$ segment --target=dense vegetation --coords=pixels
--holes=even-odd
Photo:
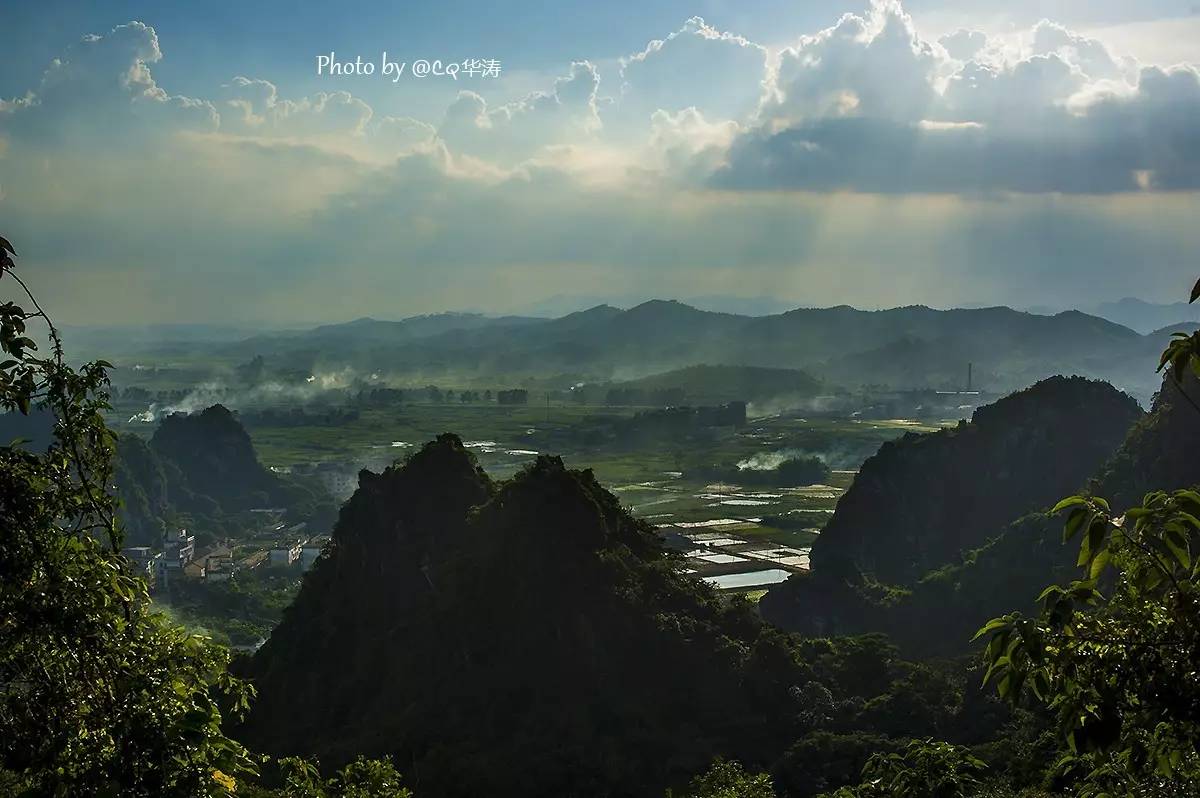
[[[987,639],[985,681],[994,681],[1000,694],[1016,704],[1028,693],[1052,711],[1067,745],[1055,769],[1079,781],[1081,794],[1092,796],[1123,794],[1175,795],[1193,791],[1200,780],[1200,673],[1200,616],[1196,581],[1200,574],[1200,494],[1193,488],[1150,490],[1136,504],[1115,510],[1109,501],[1096,495],[1075,495],[1060,501],[1053,511],[1066,513],[1063,542],[1079,538],[1079,579],[1047,587],[1038,598],[1043,607],[1035,619],[1016,612],[990,621],[976,635]],[[1200,332],[1175,334],[1158,363],[1170,398],[1158,407],[1166,427],[1184,403],[1200,413],[1194,392],[1200,372]],[[1131,452],[1124,464],[1153,464],[1151,470],[1171,461],[1179,440],[1160,457],[1145,451]],[[1155,439],[1154,433],[1138,428],[1132,436],[1135,449]],[[1157,476],[1171,483],[1187,477],[1183,474],[1158,472]],[[1191,291],[1190,303],[1200,299],[1200,280]]]
[[[260,465],[247,432],[232,412],[217,404],[197,414],[172,414],[163,419],[148,444],[132,433],[121,437],[116,448],[115,480],[130,545],[149,545],[157,542],[166,528],[181,527],[201,530],[207,543],[226,538],[237,539],[261,522],[248,512],[254,508],[284,507],[292,521],[312,521],[315,528],[331,523],[334,511],[332,501],[317,483],[301,483],[272,473]]]
[[[331,548],[307,579],[294,606],[250,670],[264,689],[244,733],[267,749],[342,761],[361,751],[397,754],[435,794],[473,795],[487,786],[491,794],[601,794],[665,781],[671,774],[694,770],[739,737],[753,733],[765,706],[745,706],[720,687],[769,676],[755,673],[751,653],[763,631],[744,608],[724,607],[663,557],[651,529],[629,517],[585,472],[572,472],[548,457],[508,484],[494,486],[456,437],[447,435],[419,451],[406,465],[363,477],[363,485],[342,511]],[[765,651],[781,644],[767,636],[761,643]],[[694,699],[712,693],[709,707]],[[660,677],[647,678],[653,662]]]
[[[8,446],[0,448],[0,706],[0,785],[10,794],[49,795],[197,796],[227,794],[239,776],[251,774],[255,765],[244,749],[221,732],[222,709],[239,711],[252,693],[224,670],[228,654],[151,613],[144,583],[126,571],[119,553],[123,534],[110,493],[114,441],[103,422],[107,383],[104,362],[85,365],[77,372],[66,364],[56,328],[49,326],[50,351],[41,356],[26,326],[50,322],[29,294],[30,310],[10,301],[0,306],[0,407],[9,412],[41,411],[54,417],[53,439],[44,451]],[[0,238],[0,276],[25,288],[13,269],[13,247]]]

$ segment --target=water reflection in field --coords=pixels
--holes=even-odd
[[[790,572],[780,569],[767,569],[758,571],[703,577],[704,581],[721,590],[745,589],[779,583],[784,581],[790,576]]]

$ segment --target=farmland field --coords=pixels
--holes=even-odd
[[[493,478],[506,478],[542,453],[562,456],[568,467],[587,468],[634,513],[656,524],[696,524],[712,520],[737,521],[721,527],[747,539],[787,545],[808,545],[852,481],[855,470],[881,443],[913,431],[928,431],[937,427],[904,420],[809,419],[798,415],[778,415],[750,420],[745,428],[698,441],[659,440],[649,443],[584,445],[572,442],[572,432],[582,425],[626,419],[647,408],[581,406],[555,403],[548,406],[526,405],[405,403],[387,407],[362,409],[355,418],[327,425],[276,426],[246,423],[262,464],[281,470],[316,463],[342,463],[348,468],[381,468],[443,432],[456,432]],[[806,487],[752,488],[691,477],[692,470],[705,463],[751,463],[755,457],[781,452],[821,456],[833,470],[826,484]],[[118,429],[144,435],[151,425],[128,420],[145,406],[120,402],[113,415]]]

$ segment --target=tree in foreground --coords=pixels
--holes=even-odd
[[[890,753],[878,752],[870,758],[862,770],[863,783],[855,788],[841,788],[829,798],[957,798],[977,794],[983,783],[981,779],[987,766],[969,753],[965,747],[931,740],[911,740],[902,751]]]
[[[14,269],[14,248],[0,237],[0,279],[21,292],[20,304],[10,300],[0,306],[0,411],[50,414],[54,420],[53,442],[42,452],[14,443],[0,447],[0,781],[7,795],[225,796],[236,788],[236,779],[253,773],[254,764],[244,748],[221,732],[222,708],[236,713],[247,706],[251,690],[226,672],[227,652],[168,623],[151,611],[145,583],[129,572],[120,553],[122,534],[112,495],[114,440],[101,415],[107,409],[108,363],[93,362],[74,370],[66,361],[59,334]],[[51,347],[42,356],[28,328],[33,324],[45,325]]]
[[[1117,513],[1104,498],[1082,495],[1065,498],[1054,510],[1066,515],[1064,542],[1078,538],[1080,578],[1066,586],[1049,586],[1040,597],[1042,610],[1036,619],[1013,614],[991,620],[976,636],[988,638],[986,681],[994,681],[1001,696],[1016,702],[1029,692],[1055,714],[1065,739],[1065,750],[1058,764],[1059,777],[1084,796],[1187,795],[1200,780],[1200,627],[1200,494],[1194,490],[1150,491],[1139,505]],[[1163,390],[1174,391],[1200,413],[1196,395],[1200,373],[1200,331],[1191,335],[1177,333],[1158,365],[1167,372]],[[1190,301],[1200,297],[1198,282]]]
[[[323,778],[318,765],[315,761],[297,757],[286,757],[278,760],[280,789],[262,789],[251,783],[241,785],[244,798],[274,798],[279,795],[288,798],[412,798],[413,793],[402,785],[402,780],[390,758],[368,759],[361,757],[347,765],[329,778]]]
[[[753,774],[746,771],[739,762],[717,759],[709,770],[693,779],[686,791],[678,798],[774,798],[775,794],[772,785],[770,776],[764,773]],[[668,789],[666,798],[673,798],[674,793]]]

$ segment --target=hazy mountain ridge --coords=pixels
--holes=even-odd
[[[394,373],[530,376],[576,374],[593,381],[632,379],[699,364],[742,365],[805,370],[834,385],[878,384],[895,388],[964,387],[968,362],[975,364],[975,387],[998,392],[1014,390],[1057,373],[1077,373],[1109,380],[1146,398],[1158,384],[1149,363],[1159,339],[1075,310],[1045,317],[1004,307],[946,310],[917,306],[865,312],[846,306],[818,309],[798,309],[771,316],[754,317],[704,311],[676,301],[653,300],[626,310],[601,305],[554,319],[446,314],[401,322],[358,322],[323,327],[303,334],[248,339],[225,351],[239,357],[261,354],[278,359],[294,359],[310,367],[344,365]]]
[[[544,319],[532,317],[506,316],[494,317],[476,313],[448,312],[415,316],[396,321],[363,317],[349,322],[325,324],[300,332],[288,332],[260,335],[239,342],[240,346],[256,345],[260,346],[321,343],[338,343],[356,345],[367,343],[396,343],[461,331],[541,323]]]
[[[1154,303],[1135,298],[1127,297],[1114,302],[1102,303],[1091,308],[1086,311],[1128,327],[1143,334],[1182,322],[1194,326],[1200,319],[1200,308],[1183,302],[1167,303]]]

